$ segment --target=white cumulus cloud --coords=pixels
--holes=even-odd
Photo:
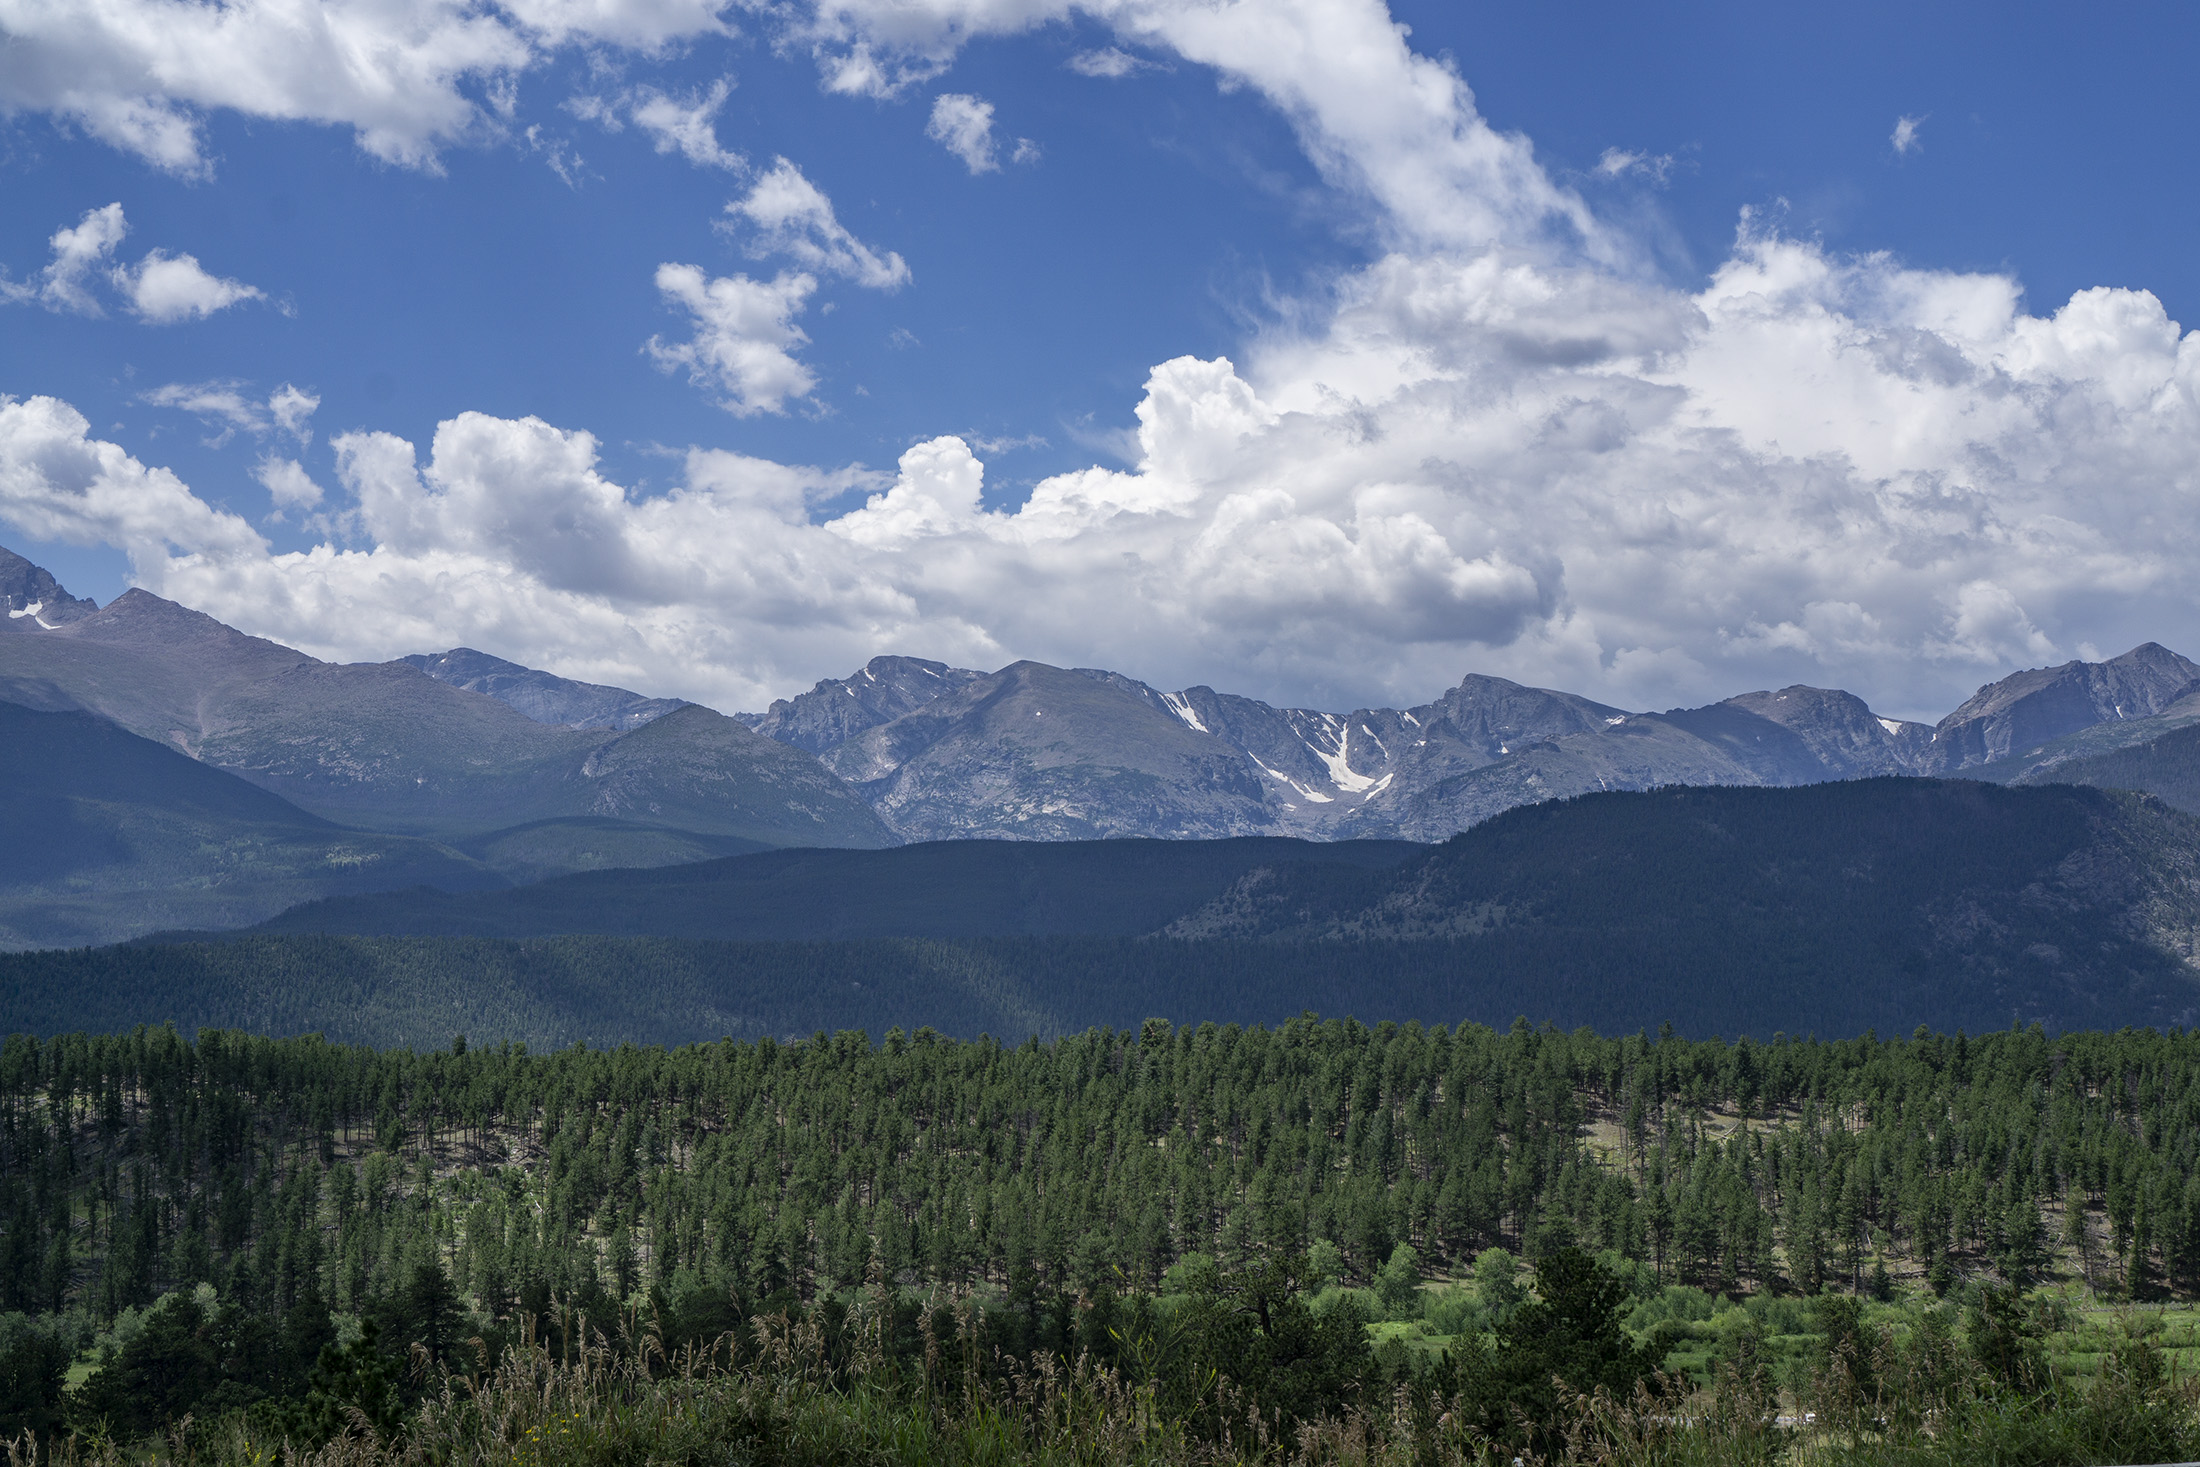
[[[645,348],[665,370],[684,369],[693,383],[718,391],[722,406],[737,416],[783,412],[788,399],[809,396],[817,378],[794,354],[809,338],[794,322],[817,287],[815,277],[802,272],[784,272],[767,282],[741,274],[713,279],[693,264],[665,263],[656,271],[656,285],[668,304],[687,312],[694,332],[687,341],[669,342],[654,336]]]
[[[1890,137],[1890,144],[1897,155],[1907,155],[1922,148],[1920,132],[1925,117],[1904,115],[1898,118]]]
[[[262,458],[254,467],[254,476],[268,491],[278,510],[308,509],[318,506],[324,497],[323,491],[301,464],[293,459],[271,455]]]
[[[39,303],[52,310],[95,316],[105,314],[91,287],[96,277],[104,275],[114,252],[129,229],[120,202],[88,211],[77,226],[60,228],[50,239],[52,258],[33,283],[18,284],[0,276],[0,298],[17,303]]]
[[[1883,255],[1840,255],[1745,218],[1729,254],[1700,286],[1670,287],[1536,163],[1528,140],[1491,129],[1450,65],[1418,54],[1373,0],[1094,1],[1077,9],[1125,45],[1211,68],[1276,106],[1339,194],[1364,207],[1379,254],[1223,357],[1178,357],[1155,366],[1136,405],[1135,462],[1060,474],[987,507],[984,463],[967,438],[925,435],[885,474],[857,464],[815,469],[697,448],[670,490],[636,493],[607,475],[587,426],[456,413],[422,446],[383,432],[344,434],[324,508],[353,537],[282,554],[165,471],[140,464],[49,398],[0,407],[0,515],[31,533],[120,544],[147,587],[322,655],[361,659],[462,642],[574,675],[747,708],[892,650],[990,667],[1023,655],[1327,706],[1426,698],[1472,669],[1660,708],[1795,681],[1854,688],[1887,714],[1936,715],[2011,668],[2152,638],[2200,651],[2200,343],[2143,290],[2092,288],[2035,315],[2012,276],[1913,269]],[[741,414],[783,411],[815,390],[798,318],[826,273],[887,281],[894,257],[860,246],[790,168],[735,224],[801,266],[767,281],[668,263],[656,283],[691,330],[648,349]],[[964,42],[1068,17],[1069,0],[827,0],[802,22],[834,85],[883,92],[947,65]]]
[[[286,382],[270,396],[267,406],[276,427],[302,444],[311,442],[312,434],[306,423],[319,408],[321,400],[318,395]]]
[[[164,565],[172,548],[186,558],[202,555],[251,563],[266,555],[267,544],[241,517],[205,504],[169,469],[145,466],[116,445],[91,438],[85,418],[68,404],[43,396],[20,400],[0,395],[0,516],[34,537],[74,544],[110,544],[124,549],[138,565]]]
[[[155,248],[136,265],[115,270],[115,285],[126,294],[136,315],[154,324],[171,324],[204,318],[239,302],[266,298],[261,290],[236,280],[216,276],[205,270],[191,253],[172,255]]]
[[[92,286],[104,280],[138,318],[153,324],[171,324],[202,318],[245,300],[266,299],[263,291],[239,281],[215,276],[203,268],[195,256],[153,249],[134,265],[115,263],[115,254],[129,227],[120,202],[88,211],[76,226],[60,229],[51,238],[52,259],[33,283],[17,283],[0,276],[0,301],[41,304],[52,310],[91,316],[106,314]]]
[[[743,197],[726,205],[726,212],[734,223],[747,226],[749,247],[758,256],[775,253],[790,255],[808,269],[838,275],[871,289],[894,290],[910,282],[910,270],[898,252],[880,253],[858,239],[838,221],[831,201],[790,160],[780,156]]]
[[[993,133],[994,108],[992,104],[970,94],[946,93],[936,98],[927,124],[926,135],[961,160],[972,175],[999,170]]]
[[[691,382],[716,393],[721,406],[737,416],[784,413],[790,401],[810,396],[817,384],[815,373],[798,358],[809,337],[796,323],[818,286],[817,272],[839,276],[871,289],[896,290],[909,281],[911,272],[899,253],[876,251],[839,223],[829,198],[783,156],[741,197],[726,205],[727,223],[754,256],[787,255],[803,266],[762,281],[741,273],[714,279],[698,266],[666,262],[657,272],[656,283],[665,302],[687,314],[693,333],[684,341],[653,337],[644,348],[665,371],[684,370]]]
[[[655,52],[683,39],[727,31],[724,0],[386,0],[226,0],[198,5],[165,0],[112,0],[99,4],[54,4],[41,0],[0,0],[0,33],[7,37],[6,62],[0,65],[0,113],[45,113],[176,174],[194,177],[208,172],[201,130],[208,114],[226,110],[246,117],[350,127],[362,149],[389,163],[432,168],[441,148],[500,132],[502,107],[519,75],[559,48],[581,45]]]
[[[66,521],[130,548],[142,583],[261,633],[354,659],[462,640],[574,673],[744,707],[890,650],[993,666],[1017,656],[1121,668],[1171,687],[1200,682],[1329,706],[1428,697],[1470,668],[1583,691],[1626,706],[1661,706],[1795,681],[1854,688],[1891,714],[1936,714],[2009,669],[2151,638],[2200,648],[2200,595],[2186,569],[2200,550],[2200,347],[2143,292],[2095,289],[2035,317],[2007,277],[1920,271],[1752,229],[1703,290],[1682,294],[1595,271],[1494,255],[1390,256],[1341,284],[1325,320],[1260,338],[1240,360],[1180,358],[1155,368],[1139,405],[1135,466],[1055,475],[1014,508],[986,508],[983,461],[962,437],[921,441],[884,480],[696,450],[672,491],[641,497],[605,477],[587,432],[466,413],[442,425],[426,459],[387,433],[337,440],[343,496],[366,547],[276,554],[158,470],[140,469],[58,404],[42,405],[45,438],[0,447],[1,514],[47,534]],[[687,365],[735,404],[793,400],[806,377],[784,352],[790,296],[692,272],[695,298],[725,286],[727,321]],[[21,464],[75,456],[117,465],[103,520]],[[741,290],[757,291],[764,351],[746,359]],[[856,509],[821,519],[817,505],[854,486],[870,489]]]

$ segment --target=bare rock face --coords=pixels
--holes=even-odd
[[[735,714],[743,723],[770,738],[821,755],[864,732],[912,712],[963,687],[984,675],[926,659],[882,655],[848,678],[824,680],[796,698],[776,700],[764,714]]]
[[[1945,773],[2027,755],[2046,742],[2101,724],[2151,718],[2200,686],[2200,665],[2151,641],[2101,664],[2075,661],[2056,667],[2024,671],[1985,686],[1940,722],[1921,772]]]
[[[862,789],[885,820],[909,840],[975,836],[1052,839],[1139,835],[1181,839],[1277,833],[1259,773],[1239,751],[1212,734],[1192,728],[1160,707],[1158,694],[1128,679],[1025,662],[974,679],[917,711],[863,733],[827,754],[827,766]]]
[[[1923,751],[1931,744],[1932,729],[1925,724],[1880,718],[1862,700],[1849,692],[1796,685],[1773,692],[1755,692],[1728,699],[1724,705],[1768,720],[1791,732],[1825,772],[1822,777],[1855,778],[1918,772]]]
[[[535,722],[578,729],[613,729],[624,733],[689,705],[681,699],[651,698],[624,689],[567,679],[462,646],[440,654],[415,654],[397,659],[444,683],[498,699]]]
[[[1927,726],[1879,717],[1854,694],[1797,685],[1696,708],[1638,715],[1567,693],[1471,674],[1437,700],[1410,708],[1363,708],[1347,714],[1283,707],[1201,686],[1168,693],[1114,672],[1023,663],[989,674],[901,658],[879,658],[850,679],[833,680],[742,721],[775,738],[815,751],[906,840],[976,835],[1028,839],[1288,834],[1324,839],[1441,840],[1511,807],[1593,792],[1680,784],[1778,786],[1918,772],[1933,733]],[[1052,709],[1029,702],[1041,686],[1051,690]],[[1043,750],[1030,736],[1044,726]]]
[[[30,619],[51,627],[75,620],[96,610],[96,602],[71,596],[49,572],[4,547],[0,547],[0,607],[10,621]]]

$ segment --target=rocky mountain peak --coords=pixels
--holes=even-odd
[[[2072,661],[2055,667],[2026,670],[1986,685],[1937,725],[1927,772],[1947,772],[2024,754],[2048,741],[2101,723],[2151,718],[2200,685],[2200,665],[2151,641],[2105,662]]]
[[[462,646],[438,654],[414,654],[398,659],[443,683],[496,698],[537,723],[580,729],[632,730],[688,705],[684,700],[649,697],[621,688],[577,681],[521,665]]]
[[[1785,728],[1799,738],[1812,755],[1837,777],[1850,778],[1915,772],[1919,758],[1931,742],[1931,729],[1925,725],[1878,717],[1860,697],[1846,691],[1794,685],[1778,690],[1748,693],[1726,700],[1726,706],[1742,709]]]
[[[8,622],[31,621],[50,629],[78,619],[98,609],[94,601],[70,595],[48,571],[5,547],[0,547],[0,608],[5,610]]]
[[[741,722],[773,739],[817,754],[832,749],[864,732],[904,716],[986,675],[926,659],[898,656],[878,656],[849,678],[821,680],[809,691],[794,698],[777,700],[764,713],[735,715]]]
[[[237,630],[211,616],[134,587],[98,610],[80,617],[64,629],[69,637],[158,656],[169,666],[209,680],[233,680],[240,677],[258,677],[301,666],[320,665],[318,660],[296,649]]]

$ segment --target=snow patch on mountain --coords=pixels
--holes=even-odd
[[[1367,790],[1375,783],[1374,778],[1354,771],[1349,763],[1349,744],[1351,729],[1349,723],[1332,715],[1323,715],[1325,720],[1337,731],[1337,746],[1334,752],[1324,749],[1317,743],[1309,741],[1308,746],[1324,763],[1329,770],[1332,784],[1344,792],[1357,794]]]
[[[1183,694],[1163,692],[1159,695],[1167,708],[1192,730],[1203,733],[1211,732],[1200,719]]]

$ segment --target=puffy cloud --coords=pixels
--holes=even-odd
[[[441,426],[426,458],[386,433],[337,439],[341,510],[362,547],[276,555],[158,471],[138,468],[66,415],[72,452],[109,455],[143,508],[124,535],[44,486],[88,479],[7,469],[5,514],[48,534],[63,520],[132,547],[141,581],[259,632],[352,658],[462,640],[574,673],[742,707],[891,649],[990,665],[1025,655],[1334,706],[1426,697],[1471,668],[1654,707],[1795,680],[1854,687],[1891,714],[1936,714],[2002,671],[2149,637],[2200,646],[2200,597],[2185,569],[2200,550],[2200,346],[2140,291],[2084,291],[2050,316],[2030,316],[2007,278],[1921,271],[1752,230],[1703,289],[1684,296],[1583,267],[1479,254],[1389,257],[1342,283],[1327,317],[1255,340],[1240,362],[1183,358],[1156,367],[1138,406],[1137,464],[1047,478],[1019,506],[987,508],[984,465],[963,438],[924,440],[884,479],[697,451],[672,491],[638,496],[605,477],[585,431],[464,413]],[[732,365],[694,367],[750,410],[794,387],[743,386],[737,351],[713,346]],[[770,331],[800,304],[753,281]],[[854,487],[869,490],[858,507],[821,520],[817,506]]]
[[[993,128],[994,108],[991,104],[971,94],[945,93],[936,98],[927,124],[926,135],[962,161],[972,175],[999,170]]]
[[[871,547],[906,545],[918,540],[979,528],[983,467],[960,437],[946,436],[916,445],[901,456],[898,479],[888,491],[871,496],[863,507],[830,522],[829,529],[858,544]]]
[[[114,254],[129,228],[120,202],[87,212],[77,226],[61,229],[49,240],[54,256],[34,284],[17,284],[0,275],[0,299],[17,303],[36,302],[54,310],[94,316],[105,314],[90,286],[103,276],[141,319],[159,325],[201,318],[244,300],[266,298],[258,288],[208,273],[191,254],[172,255],[156,247],[135,265],[113,265]]]
[[[1922,148],[1922,143],[1919,134],[1926,117],[1905,115],[1899,117],[1890,136],[1890,144],[1897,155],[1906,155]]]
[[[407,555],[454,553],[509,563],[524,557],[533,573],[568,591],[640,590],[625,534],[626,494],[596,472],[597,441],[585,432],[563,432],[533,417],[515,422],[468,412],[439,426],[425,475],[416,466],[412,445],[385,433],[349,433],[333,439],[340,477],[358,500],[361,525],[377,543]]]
[[[271,455],[262,458],[254,469],[254,476],[268,491],[278,511],[293,509],[310,509],[319,505],[324,497],[322,489],[296,460]]]
[[[137,316],[155,324],[171,324],[203,318],[242,301],[264,299],[263,291],[236,280],[218,277],[204,270],[193,254],[170,255],[156,248],[135,266],[116,270],[115,283],[128,297]]]
[[[788,399],[810,395],[817,378],[793,355],[809,338],[794,322],[817,287],[813,275],[785,271],[766,283],[743,274],[711,279],[696,265],[665,263],[656,271],[656,285],[668,303],[686,310],[695,332],[689,341],[670,343],[653,336],[645,348],[665,370],[685,369],[692,383],[721,392],[721,405],[737,416],[783,412]]]
[[[123,548],[139,567],[186,564],[201,556],[254,559],[266,555],[266,544],[241,517],[206,505],[168,469],[145,466],[116,445],[91,438],[87,420],[69,405],[45,396],[19,400],[0,395],[0,516],[36,538],[79,544],[105,543]]]
[[[387,162],[431,168],[441,147],[494,132],[500,124],[473,96],[508,91],[511,80],[559,46],[590,44],[654,51],[683,38],[724,31],[724,0],[510,0],[486,5],[464,0],[229,0],[199,5],[166,0],[113,0],[97,5],[58,5],[39,0],[0,0],[0,30],[9,40],[0,58],[0,111],[48,113],[166,170],[191,177],[208,171],[199,131],[205,113],[227,109],[249,117],[351,127],[362,149]]]
[[[908,283],[912,275],[900,254],[891,251],[881,254],[859,240],[838,221],[830,200],[788,159],[779,156],[771,169],[760,176],[747,194],[725,206],[727,214],[753,231],[748,246],[759,256],[772,253],[788,254],[810,270],[838,275],[873,289],[894,290]]]
[[[276,427],[303,444],[311,442],[312,432],[306,425],[311,416],[318,410],[321,400],[319,396],[286,382],[270,396],[267,406]]]
[[[120,202],[88,211],[77,226],[59,229],[50,239],[53,258],[32,284],[18,284],[0,277],[0,298],[15,303],[39,303],[52,310],[95,316],[105,313],[89,287],[97,276],[105,274],[114,251],[129,229]]]
[[[988,509],[983,464],[965,439],[926,438],[886,476],[695,451],[670,491],[640,495],[608,479],[579,426],[461,414],[440,426],[427,453],[387,433],[337,439],[340,490],[323,503],[353,537],[285,555],[48,402],[0,419],[0,513],[33,530],[123,543],[149,587],[326,656],[375,657],[462,641],[575,675],[744,707],[893,650],[987,666],[1027,655],[1331,706],[1426,697],[1470,668],[1653,707],[1793,681],[1852,686],[1890,714],[1936,714],[2010,667],[2153,638],[2200,649],[2200,346],[2144,291],[2093,289],[2035,316],[2010,277],[1910,269],[1884,256],[1840,256],[1745,221],[1730,256],[1698,290],[1661,287],[1514,138],[1490,130],[1447,65],[1412,54],[1385,10],[1365,0],[1245,0],[1232,6],[1097,0],[1081,9],[1131,44],[1210,66],[1278,106],[1328,177],[1371,210],[1383,254],[1224,359],[1179,358],[1154,368],[1138,406],[1133,467],[1063,473]],[[733,217],[804,267],[766,282],[667,264],[657,284],[693,324],[692,340],[649,348],[742,413],[779,411],[814,390],[797,321],[821,274],[893,273],[799,191],[791,164],[774,194],[753,190]],[[1066,0],[832,0],[807,23],[835,85],[885,91],[946,62],[968,36],[1016,31],[1069,14]]]

